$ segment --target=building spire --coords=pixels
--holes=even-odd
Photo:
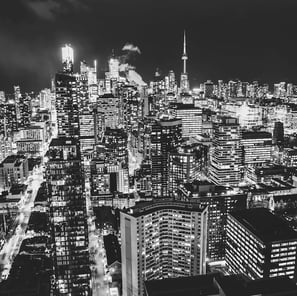
[[[183,53],[181,58],[183,62],[183,71],[181,74],[181,76],[180,89],[182,93],[188,93],[189,91],[189,83],[187,71],[187,60],[188,58],[186,50],[186,32],[184,29],[183,40]]]
[[[183,73],[186,73],[186,62],[188,58],[187,56],[186,49],[186,32],[184,29],[184,34],[183,49],[183,53],[182,57],[183,63]]]
[[[184,29],[184,46],[183,55],[186,55],[186,32]]]

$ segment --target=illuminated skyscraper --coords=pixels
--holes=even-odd
[[[240,127],[236,118],[228,117],[220,117],[219,122],[215,125],[213,146],[211,154],[210,163],[210,167],[209,171],[210,175],[210,180],[218,185],[229,186],[237,186],[241,179],[242,154],[241,141],[241,131]]]
[[[206,165],[207,159],[207,147],[202,145],[183,145],[176,149],[169,152],[169,178],[168,182],[169,188],[169,193],[171,197],[176,196],[177,191],[178,187],[182,184],[188,183],[199,178],[203,169]]]
[[[180,89],[182,93],[186,93],[189,92],[189,84],[188,75],[187,71],[186,64],[188,57],[186,51],[186,34],[184,30],[184,34],[183,51],[182,59],[183,61],[183,71],[181,74]]]
[[[70,75],[66,73],[57,73],[55,77],[56,93],[56,106],[57,116],[58,132],[58,136],[71,137],[79,137],[79,107],[78,103],[79,99],[77,90],[78,86],[78,81],[76,76]]]
[[[18,124],[19,128],[24,128],[29,126],[30,125],[31,117],[31,97],[27,94],[22,96],[19,99],[18,108],[17,108],[19,111],[19,119]]]
[[[78,94],[79,78],[73,74],[73,52],[72,48],[66,45],[62,50],[63,71],[55,75],[55,83],[56,103],[58,130],[58,138],[52,140],[48,152],[47,183],[50,208],[52,249],[53,253],[55,282],[54,288],[55,296],[65,295],[90,295],[90,290],[89,286],[90,280],[89,258],[88,245],[88,233],[86,209],[86,201],[84,193],[84,177],[82,169],[81,160],[79,118]]]
[[[73,74],[73,49],[67,45],[62,48],[62,55],[63,69],[62,73],[57,73],[55,77],[56,108],[57,116],[58,132],[58,136],[67,137],[79,137],[79,96],[78,94],[79,80],[77,76]]]
[[[74,53],[73,48],[69,45],[66,44],[63,48],[62,46],[62,56],[63,72],[68,73],[73,73],[74,57]]]
[[[173,70],[170,70],[169,73],[168,77],[169,89],[170,92],[175,92],[177,88],[176,80],[175,78],[175,74]]]
[[[123,296],[140,296],[144,295],[144,281],[185,276],[191,276],[206,273],[206,254],[207,232],[207,208],[190,202],[181,202],[168,199],[161,199],[157,201],[140,203],[126,212],[121,212],[120,222],[121,230],[122,277],[123,289]]]
[[[11,136],[13,132],[17,131],[19,127],[19,122],[17,116],[17,108],[15,102],[12,100],[7,103],[3,105],[4,109],[4,123],[3,121],[4,134],[7,136]]]
[[[81,154],[84,156],[91,156],[93,153],[97,138],[96,131],[96,110],[88,109],[87,108],[80,111],[79,119],[80,123],[80,136]]]
[[[271,133],[265,132],[242,132],[242,138],[241,143],[243,150],[243,157],[245,166],[258,166],[270,163],[272,154],[272,137]]]
[[[154,197],[165,197],[169,196],[169,185],[168,181],[169,175],[169,151],[173,149],[178,147],[181,142],[182,136],[182,121],[179,119],[162,119],[153,123],[150,137],[151,139],[151,151],[152,179],[152,188]]]
[[[120,99],[112,94],[105,94],[98,97],[97,101],[98,119],[97,123],[98,129],[98,133],[102,136],[106,128],[108,128],[115,129],[119,127],[121,117],[120,114]]]
[[[53,253],[55,282],[54,287],[54,295],[60,296],[63,295],[83,295],[87,296],[90,295],[89,287],[90,279],[88,244],[88,232],[86,216],[86,203],[84,193],[84,181],[81,164],[81,159],[79,141],[74,138],[59,138],[52,140],[49,148],[48,155],[49,160],[47,166],[47,181],[50,209],[52,248]]]
[[[118,59],[114,56],[114,52],[109,60],[109,67],[110,79],[118,80],[119,78],[119,66],[120,64],[119,59]]]
[[[98,95],[98,90],[97,69],[97,62],[95,59],[93,67],[88,66],[86,62],[82,61],[80,65],[80,81],[79,85],[80,101],[80,105],[84,106],[88,106],[91,103],[95,103]]]
[[[202,109],[199,108],[194,106],[194,104],[190,104],[174,103],[176,104],[172,104],[173,114],[176,118],[178,118],[182,120],[182,137],[185,138],[197,137],[197,136],[202,134]]]
[[[208,80],[208,81],[204,83],[204,94],[205,98],[211,98],[213,96],[214,92],[214,85],[212,81]]]
[[[283,122],[277,121],[276,123],[275,121],[273,132],[273,143],[278,145],[282,145],[284,141],[284,127]]]
[[[227,214],[234,211],[246,209],[247,201],[247,193],[239,193],[222,186],[217,186],[206,181],[198,181],[196,180],[191,183],[185,183],[179,186],[178,193],[179,198],[200,204],[200,205],[208,207],[208,234],[207,253],[209,261],[217,261],[225,259],[226,240],[227,218]]]

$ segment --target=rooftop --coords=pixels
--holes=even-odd
[[[237,275],[231,275],[233,276],[217,277],[216,280],[217,283],[224,292],[226,296],[236,296],[240,295],[243,296],[266,295],[296,295],[297,291],[297,287],[293,280],[286,277],[280,277],[264,279],[252,280],[245,279],[243,276]]]
[[[272,137],[271,133],[262,131],[253,132],[247,131],[248,132],[243,132],[242,134],[242,138],[245,139],[271,139]]]
[[[70,137],[63,137],[59,138],[56,138],[52,139],[51,144],[50,142],[50,147],[59,146],[66,146],[77,145],[78,143],[78,139]]]
[[[14,163],[21,160],[25,159],[25,156],[20,155],[16,155],[15,154],[7,156],[3,161],[2,164]]]
[[[148,296],[212,296],[216,295],[237,296],[274,295],[283,295],[290,296],[297,295],[297,287],[293,280],[285,277],[271,278],[267,279],[251,280],[248,279],[242,275],[223,276],[217,273],[188,277],[171,278],[167,279],[147,281],[145,282],[146,294]]]
[[[194,202],[191,202],[177,201],[170,198],[160,198],[155,200],[140,202],[136,203],[134,207],[129,208],[127,214],[132,215],[130,216],[137,217],[142,216],[142,215],[151,213],[158,210],[167,209],[173,209],[185,211],[203,212],[205,208],[205,206],[203,206]]]
[[[189,109],[201,110],[202,113],[202,109],[197,107],[196,108],[194,104],[190,104],[176,103],[171,103],[171,106],[174,107],[178,110],[191,110]]]
[[[215,274],[207,274],[209,275],[204,275],[188,277],[170,278],[159,280],[145,281],[145,287],[147,292],[147,296],[195,296],[199,295],[201,296],[214,295],[218,295],[218,288],[214,285],[214,280]]]
[[[114,235],[110,234],[103,237],[104,241],[104,244],[106,252],[107,263],[109,266],[115,262],[117,262],[115,261],[121,262],[121,250],[117,237]]]
[[[252,233],[259,238],[262,242],[266,243],[278,241],[289,240],[297,240],[297,234],[287,223],[279,217],[271,213],[268,209],[260,208],[253,208],[255,209],[242,210],[228,214],[237,220],[237,221]]]

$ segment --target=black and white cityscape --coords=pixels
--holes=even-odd
[[[278,6],[279,1],[259,1],[257,8],[253,1],[242,0],[242,7],[235,0],[226,0],[226,13],[222,4],[202,4],[196,16],[192,10],[200,3],[172,0],[172,11],[166,6],[166,17],[164,3],[153,7],[147,0],[141,5],[132,0],[126,6],[115,1],[97,1],[16,0],[0,13],[0,209],[0,296],[256,296],[297,295],[297,96],[296,63],[293,24],[297,5]],[[91,49],[95,23],[103,37],[100,45],[107,54],[95,54]],[[268,25],[279,10],[280,16],[275,36],[271,39],[275,24]],[[172,47],[170,37],[179,42]],[[256,36],[267,29],[267,35]],[[247,43],[243,42],[241,33],[246,36]],[[224,54],[229,47],[231,57]],[[69,21],[69,28],[60,25]],[[204,66],[199,70],[199,58]],[[286,66],[286,59],[294,64]],[[221,21],[224,14],[228,21]],[[82,57],[83,52],[92,54]],[[203,50],[199,52],[200,41]]]

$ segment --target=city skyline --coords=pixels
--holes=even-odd
[[[0,295],[65,296],[174,296],[194,295],[213,296],[297,295],[297,81],[295,77],[297,58],[295,36],[297,3],[287,1],[281,5],[279,0],[241,1],[164,0],[159,3],[147,0],[15,0],[6,3],[0,13],[0,105]]]
[[[152,78],[157,67],[165,74],[171,69],[178,73],[182,71],[180,60],[182,52],[182,30],[187,29],[188,55],[189,59],[188,68],[191,85],[196,86],[208,79],[215,81],[219,79],[227,80],[239,78],[243,81],[259,80],[264,83],[284,82],[295,82],[296,43],[293,37],[296,24],[294,13],[297,8],[297,4],[290,0],[283,3],[279,1],[260,1],[241,1],[240,7],[235,0],[229,0],[222,3],[215,1],[200,3],[196,1],[187,1],[182,5],[177,1],[163,2],[156,7],[149,1],[145,1],[140,4],[133,1],[123,4],[116,1],[66,1],[62,3],[55,1],[26,1],[19,0],[6,4],[0,15],[1,34],[0,41],[4,44],[0,61],[0,74],[1,88],[9,92],[11,84],[20,85],[27,91],[38,90],[48,85],[57,68],[59,61],[57,48],[66,43],[71,43],[75,50],[77,62],[86,58],[98,59],[98,69],[104,72],[107,68],[106,60],[113,50],[120,56],[122,47],[128,42],[140,47],[141,54],[131,61],[146,82]]]

